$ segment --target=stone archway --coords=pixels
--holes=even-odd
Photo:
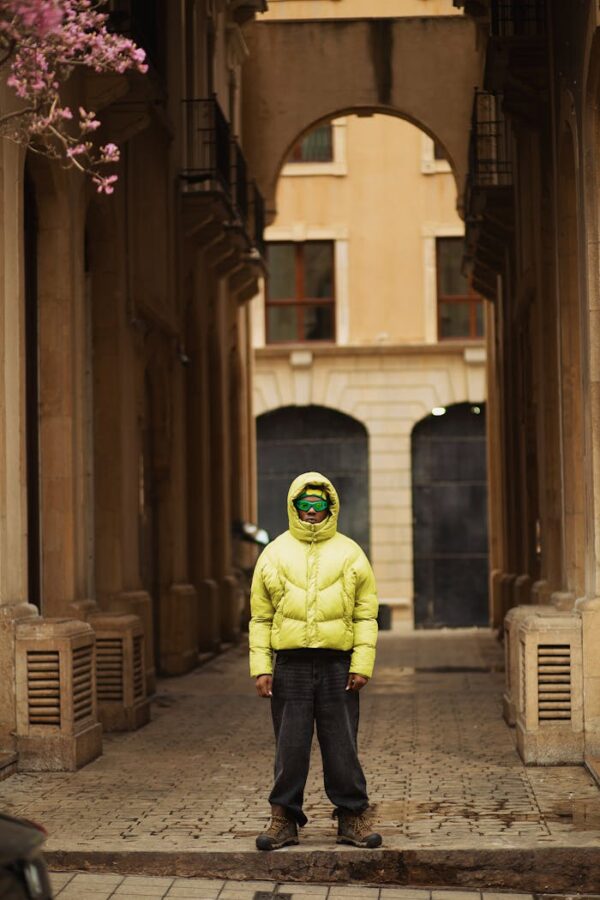
[[[318,471],[331,479],[340,496],[340,530],[358,542],[369,556],[370,549],[369,480],[369,442],[366,427],[356,419],[337,410],[321,406],[284,406],[257,417],[257,447],[258,467],[259,523],[269,531],[271,539],[288,528],[286,494],[292,479],[304,471]]]
[[[251,168],[264,195],[271,217],[275,209],[275,191],[280,170],[295,141],[319,122],[350,113],[386,113],[407,119],[441,143],[453,168],[460,198],[468,168],[468,146],[473,90],[481,80],[483,54],[472,20],[464,16],[405,18],[255,22],[247,31],[250,54],[246,67],[243,100],[245,148]]]

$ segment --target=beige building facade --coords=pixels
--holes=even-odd
[[[98,110],[104,138],[122,146],[115,196],[102,199],[76,174],[4,142],[1,147],[2,279],[0,305],[2,319],[0,465],[0,774],[22,769],[75,768],[101,753],[101,729],[135,728],[147,721],[157,673],[176,675],[196,666],[200,653],[217,651],[223,643],[237,640],[242,624],[246,571],[256,551],[239,539],[241,523],[254,520],[254,442],[250,399],[251,357],[248,301],[256,292],[263,265],[260,251],[262,203],[240,145],[240,70],[248,52],[242,28],[265,3],[199,2],[149,3],[138,19],[128,1],[110,4],[116,22],[146,46],[151,66],[147,76],[101,76],[85,72],[68,84],[69,102]]]
[[[356,419],[367,429],[369,448],[370,549],[382,603],[400,607],[413,616],[413,514],[411,436],[415,425],[436,410],[466,402],[480,409],[486,397],[483,328],[458,327],[455,334],[444,336],[445,323],[440,321],[438,255],[446,246],[457,253],[452,263],[459,281],[464,225],[457,211],[457,189],[451,166],[431,137],[398,115],[339,116],[331,121],[331,158],[327,161],[298,161],[289,157],[281,170],[275,200],[276,214],[266,233],[268,245],[285,243],[332,242],[335,291],[335,327],[327,340],[283,341],[267,333],[264,292],[253,304],[255,361],[254,402],[256,416],[284,407],[313,405],[334,409]],[[266,20],[382,14],[376,5],[353,2],[307,3],[292,0],[270,4]],[[457,12],[450,4],[414,2],[405,15]]]

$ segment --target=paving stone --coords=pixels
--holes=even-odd
[[[368,888],[361,886],[336,886],[331,887],[328,900],[357,900],[372,900],[379,897],[379,888]]]
[[[390,888],[381,888],[381,900],[430,900],[431,892],[428,890],[423,890],[407,888],[406,889]]]
[[[556,814],[557,805],[569,799],[583,801],[600,797],[597,786],[582,766],[556,766],[551,771],[523,766],[514,746],[514,735],[501,718],[499,701],[503,692],[502,651],[492,632],[484,629],[409,633],[381,632],[375,675],[361,696],[360,752],[387,849],[470,847],[474,850],[506,846],[584,847],[598,844],[600,831],[576,831],[571,822]],[[0,808],[43,822],[49,832],[48,851],[211,853],[254,852],[255,835],[268,820],[273,757],[273,741],[269,704],[256,698],[247,671],[247,649],[241,645],[184,677],[160,681],[152,721],[138,732],[104,735],[104,755],[77,772],[17,774],[0,783]],[[306,792],[307,827],[302,830],[299,850],[326,850],[344,854],[349,849],[335,844],[335,827],[323,788],[321,765],[316,744]],[[465,673],[465,665],[484,670]],[[456,671],[430,671],[442,667]]]
[[[463,891],[441,890],[439,891],[432,891],[431,900],[473,900],[480,897],[480,891]]]
[[[482,892],[482,896],[483,900],[506,900],[508,894],[489,892]],[[524,894],[514,893],[509,895],[511,900],[533,900],[533,895],[529,894]]]
[[[321,898],[326,898],[330,887],[326,885],[317,885],[293,883],[280,883],[278,887],[278,893],[301,893],[305,895],[311,895],[316,900],[321,900]]]

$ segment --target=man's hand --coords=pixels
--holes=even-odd
[[[272,675],[268,674],[258,675],[256,679],[256,689],[259,696],[263,698],[270,698],[272,695]]]
[[[367,683],[369,679],[362,675],[355,673],[350,673],[347,680],[346,690],[355,691],[360,691]]]

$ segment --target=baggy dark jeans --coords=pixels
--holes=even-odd
[[[323,764],[325,792],[336,808],[358,813],[369,805],[365,778],[357,755],[357,736],[359,720],[359,692],[345,691],[350,665],[350,654],[341,651],[300,649],[278,652],[273,679],[271,706],[276,742],[275,779],[269,802],[283,807],[302,826],[308,821],[302,810],[305,785],[309,769],[311,745],[315,720]]]

